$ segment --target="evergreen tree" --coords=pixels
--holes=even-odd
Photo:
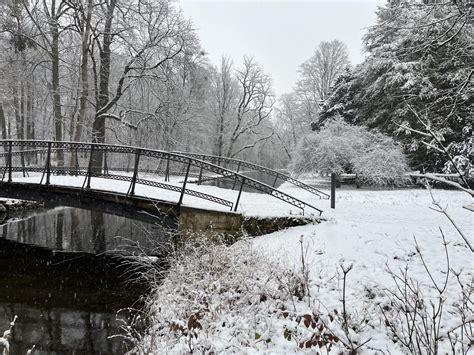
[[[454,153],[464,154],[464,159],[458,158],[465,163],[469,156],[468,149],[461,149],[465,144],[465,137],[471,130],[469,119],[472,114],[472,97],[469,93],[472,78],[473,48],[473,27],[470,21],[470,12],[454,4],[425,5],[404,3],[393,7],[388,6],[379,8],[377,24],[368,31],[364,38],[366,50],[369,54],[365,61],[356,67],[352,73],[348,72],[339,78],[332,96],[328,100],[321,116],[323,120],[338,113],[348,122],[366,125],[370,128],[375,128],[393,135],[403,142],[413,168],[440,172],[446,165],[447,159],[445,155],[433,148],[433,142],[413,132],[425,128],[419,118],[423,119],[436,134],[440,141]]]

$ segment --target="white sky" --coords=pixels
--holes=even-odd
[[[310,57],[319,42],[340,39],[348,45],[350,59],[353,64],[360,63],[364,57],[361,38],[367,27],[375,23],[375,11],[378,5],[386,4],[386,0],[365,0],[361,1],[351,0],[310,0],[302,1],[278,0],[181,0],[179,3],[186,17],[190,18],[199,35],[203,49],[207,52],[212,64],[218,64],[222,55],[228,55],[239,65],[244,55],[251,55],[263,66],[265,71],[272,76],[275,93],[279,95],[292,90],[297,79],[299,65]]]

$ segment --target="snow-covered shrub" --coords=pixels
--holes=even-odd
[[[405,180],[405,175],[407,168],[405,157],[400,147],[395,143],[393,139],[377,132],[371,132],[361,126],[350,125],[339,119],[329,122],[319,133],[311,133],[303,138],[297,148],[293,165],[294,172],[298,174],[305,173],[318,173],[325,174],[334,173],[338,174],[347,173],[356,173],[359,179],[368,184],[386,185],[391,184],[402,184]]]
[[[183,245],[179,254],[173,258],[172,265],[166,278],[162,283],[156,285],[149,299],[148,310],[148,320],[151,325],[145,335],[137,339],[134,351],[142,354],[175,352],[180,353],[242,353],[271,351],[275,348],[282,352],[293,353],[303,349],[313,352],[315,349],[326,354],[332,349],[339,350],[343,347],[342,343],[331,329],[328,322],[337,322],[336,316],[322,317],[307,305],[307,281],[302,272],[286,269],[253,250],[250,243],[243,241],[231,246],[200,240]]]
[[[429,268],[418,245],[416,245],[416,250],[426,273],[424,280],[417,279],[407,265],[404,270],[397,272],[388,270],[396,287],[386,289],[388,301],[380,305],[381,319],[385,325],[392,340],[408,353],[419,354],[438,354],[451,352],[453,354],[468,354],[474,343],[474,276],[471,270],[455,271],[450,268],[450,258],[446,241],[443,234],[443,242],[446,258],[446,266],[441,275],[435,275]]]

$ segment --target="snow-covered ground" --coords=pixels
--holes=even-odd
[[[332,210],[326,206],[324,216],[328,220],[320,224],[301,226],[259,237],[254,240],[254,245],[270,256],[277,254],[279,259],[299,263],[300,246],[299,239],[303,235],[305,245],[308,249],[308,259],[317,272],[322,265],[325,269],[336,267],[340,262],[353,263],[358,273],[354,272],[352,281],[367,282],[375,278],[380,280],[377,274],[385,269],[385,263],[406,262],[409,254],[415,251],[414,236],[427,258],[437,269],[444,266],[442,241],[439,228],[443,230],[452,250],[452,267],[474,267],[474,257],[467,249],[460,236],[444,215],[431,209],[432,201],[429,192],[423,189],[372,190],[343,189],[336,192],[336,209]],[[460,228],[471,240],[474,245],[474,214],[461,207],[470,203],[470,196],[460,191],[433,190],[433,196],[443,204],[448,206],[448,210]],[[286,185],[281,187],[287,192],[299,195],[295,188]],[[320,206],[329,205],[328,201],[313,200]]]
[[[325,208],[326,221],[319,224],[296,227],[237,243],[228,251],[217,252],[212,248],[207,249],[210,255],[191,255],[187,260],[178,262],[163,285],[157,288],[152,308],[154,325],[140,345],[159,351],[183,351],[187,350],[250,353],[275,353],[316,352],[327,353],[329,343],[334,342],[333,333],[348,343],[341,321],[343,280],[342,268],[353,266],[347,277],[346,309],[348,316],[349,336],[355,347],[364,343],[358,351],[368,354],[408,354],[413,353],[396,343],[388,325],[403,321],[404,317],[396,318],[397,304],[390,301],[390,292],[397,289],[388,268],[398,275],[408,267],[408,277],[419,286],[426,310],[419,304],[419,313],[430,318],[431,306],[429,301],[438,302],[437,293],[417,251],[414,238],[434,280],[442,289],[447,267],[440,227],[446,237],[450,272],[447,288],[443,293],[444,305],[439,334],[444,335],[462,319],[458,307],[461,303],[461,291],[453,272],[461,272],[460,278],[466,290],[473,285],[474,269],[474,257],[452,225],[443,215],[430,209],[432,203],[429,191],[420,189],[379,190],[375,191],[342,189],[337,191],[336,209],[330,211],[327,200],[322,201],[289,185],[282,185],[282,190]],[[471,202],[468,195],[459,191],[434,190],[433,194],[448,210],[460,229],[474,242],[473,214],[461,207]],[[308,275],[308,292],[292,290],[304,277]],[[337,341],[332,345],[334,353],[348,353],[348,347]],[[441,344],[442,353],[451,351],[449,341],[445,339]],[[306,274],[302,272],[301,241],[303,246]],[[322,340],[321,333],[325,336],[322,349],[314,339]],[[470,309],[463,314],[474,322]],[[469,302],[474,302],[473,294],[468,294]],[[292,289],[285,294],[286,285]],[[296,292],[294,298],[287,295]],[[299,291],[306,295],[296,296]],[[404,327],[399,323],[398,331]]]
[[[353,268],[348,275],[348,292],[347,296],[348,308],[361,312],[368,300],[368,296],[382,300],[386,287],[396,287],[387,269],[398,272],[408,266],[410,276],[427,286],[431,283],[428,275],[416,250],[415,237],[428,267],[436,281],[442,286],[446,273],[446,260],[440,228],[442,230],[448,243],[450,268],[457,272],[462,270],[464,279],[468,283],[474,276],[474,255],[467,247],[453,226],[444,215],[431,209],[432,201],[429,191],[420,189],[370,191],[366,190],[337,190],[336,210],[326,210],[325,216],[329,219],[321,224],[296,227],[259,237],[253,240],[253,246],[269,258],[276,259],[291,268],[301,268],[301,238],[303,242],[306,261],[314,287],[318,290],[315,296],[325,309],[339,309],[341,305],[341,265],[348,266],[352,264]],[[474,214],[461,207],[471,202],[469,195],[460,191],[433,190],[433,195],[447,210],[458,226],[469,239],[474,245]],[[400,349],[387,341],[386,335],[380,336],[380,328],[374,330],[367,335],[373,338],[371,344],[377,348],[389,350]],[[452,302],[459,298],[460,292],[452,276],[445,296]],[[443,321],[446,326],[452,324],[449,313]],[[293,187],[282,186],[289,193],[293,192]]]

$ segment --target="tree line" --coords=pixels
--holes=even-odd
[[[0,45],[2,49],[0,56],[0,122],[2,139],[44,139],[120,143],[167,150],[185,150],[233,157],[246,155],[252,160],[265,160],[274,152],[274,124],[270,118],[275,101],[270,77],[254,58],[245,57],[241,66],[236,67],[230,58],[224,57],[218,67],[210,63],[191,23],[173,2],[166,0],[43,0],[9,0],[0,5]]]
[[[360,126],[392,137],[404,151],[411,170],[473,175],[472,145],[473,93],[474,34],[473,27],[473,8],[469,2],[445,2],[427,1],[421,2],[391,1],[377,10],[377,22],[368,29],[363,38],[367,58],[359,65],[337,65],[333,62],[337,75],[330,80],[330,75],[322,75],[330,66],[321,59],[330,47],[335,51],[344,45],[334,42],[321,44],[312,58],[301,66],[301,79],[293,92],[280,98],[279,115],[285,144],[296,157],[293,161],[304,161],[309,148],[303,141],[298,148],[298,136],[306,134],[315,135],[310,129],[317,131],[331,121],[339,119],[350,125]],[[358,137],[348,136],[346,139],[356,144]],[[308,76],[308,67],[320,69],[311,71]],[[318,138],[305,139],[309,143]],[[339,55],[339,59],[347,56]]]

